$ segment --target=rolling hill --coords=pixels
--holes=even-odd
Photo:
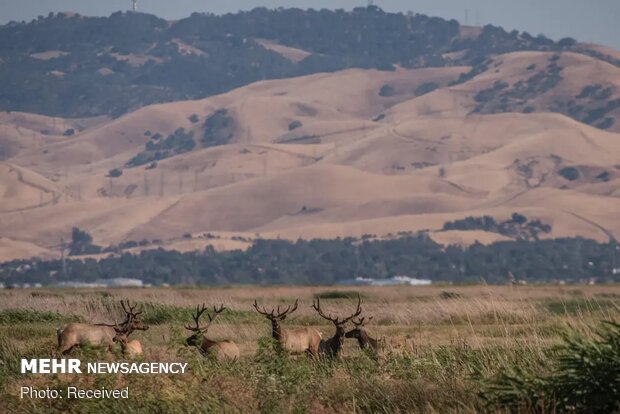
[[[391,70],[352,68],[253,82],[217,95],[143,106],[121,115],[65,118],[22,112],[0,112],[0,261],[33,256],[59,256],[63,240],[70,240],[72,226],[88,231],[98,246],[109,246],[131,242],[131,251],[161,247],[186,251],[212,245],[218,249],[243,248],[256,238],[310,239],[352,236],[388,239],[403,233],[423,231],[439,243],[466,245],[516,239],[525,235],[484,228],[444,229],[445,223],[486,215],[503,222],[518,213],[550,231],[537,232],[535,237],[546,238],[581,236],[605,242],[620,235],[617,213],[620,207],[620,68],[590,51],[600,50],[591,45],[561,43],[536,49],[487,47],[483,60],[452,56],[459,49],[463,56],[488,43],[489,28],[458,32],[450,47],[443,50],[452,63],[423,68],[394,61]],[[314,56],[307,39],[278,43],[273,34],[262,34],[257,44],[296,66]],[[190,27],[184,26],[175,43],[185,58],[200,55],[198,38],[187,40]],[[33,59],[44,62],[65,57],[62,53],[46,53],[42,44]],[[41,22],[40,31],[62,17],[56,16]],[[117,23],[137,18],[123,15]],[[203,19],[196,15],[183,25]],[[76,27],[86,23],[72,20]]]

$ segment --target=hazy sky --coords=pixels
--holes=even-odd
[[[454,18],[465,24],[467,8],[469,25],[475,23],[500,25],[508,30],[517,29],[527,31],[534,35],[542,33],[556,40],[562,37],[569,36],[581,41],[593,42],[608,45],[620,50],[620,0],[375,0],[375,4],[389,11],[410,11],[447,18]],[[202,12],[224,13],[250,9],[259,6],[273,7],[328,8],[340,8],[349,9],[353,7],[366,4],[367,0],[354,1],[350,0],[192,0],[138,0],[139,10],[169,19],[176,19],[184,17],[195,11]],[[0,25],[12,20],[30,20],[40,15],[46,15],[51,11],[74,11],[84,15],[108,15],[115,11],[130,9],[132,0],[0,0]]]

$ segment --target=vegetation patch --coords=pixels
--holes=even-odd
[[[620,324],[613,322],[607,322],[596,331],[594,338],[575,333],[564,335],[563,344],[544,364],[549,372],[538,372],[516,365],[508,365],[496,376],[486,382],[481,393],[490,408],[508,410],[512,412],[545,412],[606,413],[616,411],[620,400]]]
[[[558,171],[558,174],[567,180],[572,181],[579,179],[580,175],[580,173],[578,169],[574,167],[565,167]]]
[[[162,138],[156,138],[157,134],[153,135],[149,141],[145,145],[145,149],[127,162],[127,167],[134,167],[154,162],[180,154],[188,152],[195,148],[196,144],[193,131],[187,131],[183,128],[179,128],[162,140]]]
[[[315,298],[322,299],[356,299],[360,297],[364,298],[365,296],[358,291],[342,290],[334,290],[332,291],[325,291],[314,294]]]
[[[552,226],[542,223],[539,219],[530,221],[527,217],[518,213],[513,213],[510,219],[498,223],[493,217],[489,216],[475,217],[471,216],[464,219],[457,220],[444,223],[443,231],[456,230],[481,230],[496,233],[510,237],[526,240],[538,240],[540,233],[549,233]]]
[[[430,93],[439,88],[439,84],[435,82],[425,82],[419,86],[415,89],[414,94],[419,97],[420,96]]]
[[[201,142],[207,147],[223,145],[228,144],[234,135],[235,125],[234,119],[228,115],[227,109],[219,109],[206,118],[204,125],[204,132]]]
[[[543,301],[542,305],[547,312],[557,315],[574,315],[598,313],[606,312],[606,310],[613,309],[617,306],[612,299],[604,298],[599,299],[577,298],[572,298],[567,300],[555,299],[550,299]]]
[[[75,322],[79,321],[79,318],[74,316],[68,316],[53,312],[47,312],[22,309],[8,309],[6,310],[0,310],[0,324],[6,325],[10,325],[24,323],[51,322]]]

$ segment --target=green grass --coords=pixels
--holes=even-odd
[[[617,302],[608,298],[591,299],[585,298],[557,299],[547,299],[542,302],[542,305],[547,312],[556,315],[577,315],[603,312],[615,308]]]
[[[69,316],[54,312],[45,312],[22,309],[8,309],[0,311],[0,324],[10,325],[27,323],[48,322],[76,322],[80,320],[80,318],[73,316]]]

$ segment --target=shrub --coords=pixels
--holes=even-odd
[[[572,181],[577,180],[580,176],[579,170],[577,168],[573,167],[565,167],[558,171],[558,174],[567,180]]]
[[[193,114],[188,118],[191,123],[197,123],[199,122],[199,118],[197,114]]]
[[[415,92],[414,92],[416,96],[421,96],[429,93],[437,89],[440,85],[435,82],[425,82],[416,88]]]
[[[111,170],[110,169],[107,176],[112,178],[116,178],[121,176],[123,173],[123,171],[117,168],[115,168]]]
[[[384,84],[381,88],[379,92],[379,96],[384,97],[390,97],[395,95],[395,91],[393,87],[387,84]]]
[[[70,128],[66,130],[63,134],[65,136],[71,136],[75,134],[75,130],[72,128]]]
[[[302,127],[303,124],[299,121],[297,120],[295,120],[288,124],[288,130],[291,131],[296,129]]]
[[[508,409],[514,412],[563,412],[586,413],[606,413],[617,412],[620,405],[620,324],[608,321],[596,331],[594,337],[590,338],[572,333],[563,335],[563,343],[552,357],[549,373],[537,374],[516,366],[508,366],[497,376],[489,381],[483,391],[483,396],[491,407]]]

